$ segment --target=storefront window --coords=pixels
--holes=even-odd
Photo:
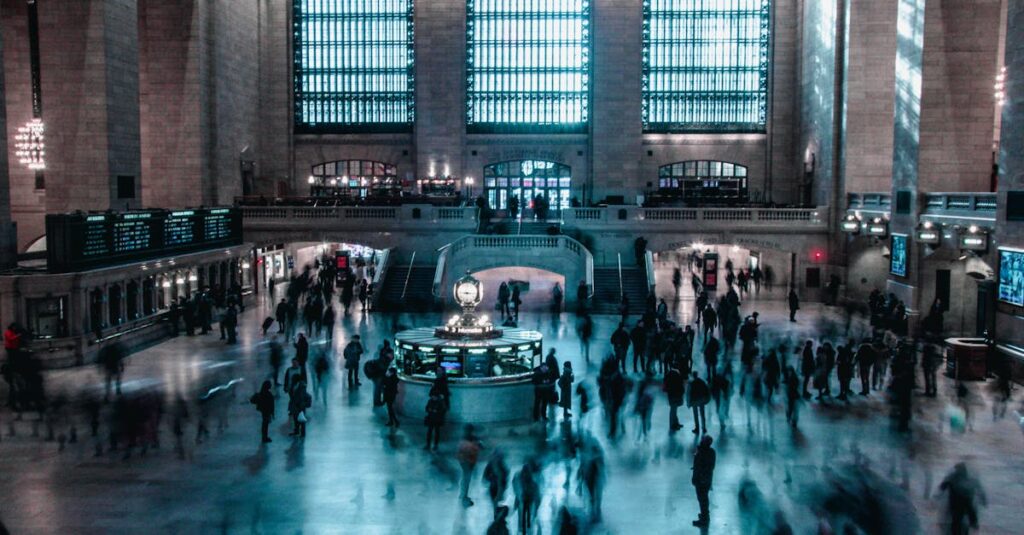
[[[34,337],[38,339],[58,338],[68,336],[68,323],[67,319],[68,307],[68,296],[61,296],[25,300],[30,329]]]

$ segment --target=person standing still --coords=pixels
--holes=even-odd
[[[796,311],[800,309],[799,302],[799,298],[795,290],[795,288],[791,288],[788,297],[788,301],[790,313],[790,322],[796,322]]]
[[[571,364],[567,359],[563,364],[563,370],[557,381],[559,389],[559,404],[563,409],[563,420],[568,422],[571,418],[572,396],[572,387],[574,380],[574,376]]]
[[[359,335],[354,335],[352,341],[349,342],[344,350],[343,355],[345,362],[345,367],[347,371],[347,384],[350,389],[360,386],[361,382],[358,379],[359,363],[364,350]]]
[[[693,473],[691,481],[696,491],[700,512],[698,518],[691,523],[695,526],[706,527],[710,524],[709,505],[709,494],[712,488],[713,474],[716,462],[716,451],[711,447],[713,440],[710,435],[704,435],[701,440],[696,452],[692,468]]]
[[[273,386],[271,380],[265,380],[262,385],[261,390],[253,395],[250,399],[250,403],[252,403],[261,416],[261,431],[262,443],[268,443],[273,442],[269,436],[269,425],[274,416],[275,409],[274,396],[271,390]]]

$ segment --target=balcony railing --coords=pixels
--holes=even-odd
[[[674,230],[686,230],[688,226],[698,231],[706,227],[706,223],[756,232],[762,228],[775,232],[788,229],[799,230],[823,230],[828,228],[828,209],[824,207],[807,208],[649,208],[630,206],[598,208],[573,208],[562,211],[565,226],[587,227],[597,225],[604,227],[625,227],[636,226],[640,221],[644,225],[655,230],[664,227]]]
[[[889,212],[891,208],[891,193],[887,192],[868,192],[864,193],[847,193],[848,202],[847,207],[850,210],[857,210],[875,212]]]
[[[246,229],[267,230],[285,229],[296,227],[320,226],[334,229],[350,227],[361,230],[397,230],[424,227],[470,231],[475,229],[478,209],[474,207],[445,207],[429,205],[403,205],[391,207],[351,206],[317,207],[293,206],[244,206],[240,208]]]
[[[968,219],[995,220],[997,205],[997,197],[995,193],[951,192],[953,193],[931,193],[925,194],[925,204],[922,216],[946,217]]]

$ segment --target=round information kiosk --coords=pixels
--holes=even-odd
[[[397,333],[394,346],[401,384],[400,397],[400,411],[406,416],[423,418],[431,387],[438,373],[446,373],[451,394],[450,405],[446,420],[452,422],[477,423],[503,422],[527,419],[531,416],[533,392],[532,371],[543,356],[542,336],[539,332],[516,328],[498,328],[491,324],[486,316],[478,316],[473,312],[482,299],[483,290],[479,281],[467,274],[454,284],[454,297],[463,310],[443,326],[411,329]]]

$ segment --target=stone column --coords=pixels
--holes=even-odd
[[[994,108],[992,85],[996,71],[999,31],[993,31],[1000,19],[1000,0],[899,0],[897,15],[893,151],[892,210],[891,232],[908,235],[908,272],[906,277],[890,275],[888,286],[912,311],[918,311],[930,304],[934,296],[934,277],[930,276],[939,261],[948,263],[948,259],[933,259],[930,266],[925,265],[925,250],[912,239],[926,192],[943,191],[988,191],[991,164],[991,146],[993,138]]]
[[[1007,27],[1005,49],[1006,80],[1005,85],[1005,102],[1003,106],[999,157],[998,208],[995,238],[999,245],[1020,248],[1024,248],[1024,221],[1009,220],[1007,210],[1012,207],[1020,210],[1019,196],[1024,194],[1024,151],[1019,150],[1024,144],[1024,33],[1018,30],[1024,27],[1024,0],[1008,0]],[[995,338],[1001,342],[1024,346],[1024,319],[1012,310],[999,310],[996,315]]]
[[[415,137],[417,178],[431,174],[442,175],[446,168],[450,174],[461,178],[466,174],[463,169],[466,124],[466,0],[432,0],[416,3],[415,51],[416,103]]]
[[[590,200],[598,201],[608,195],[625,195],[627,204],[634,195],[647,189],[644,183],[658,178],[641,176],[640,161],[642,150],[642,93],[641,89],[642,67],[642,4],[640,0],[594,0],[592,4],[591,31],[592,52],[591,68],[590,143],[591,171],[586,190]],[[598,190],[595,198],[595,183]]]
[[[0,136],[0,188],[0,268],[4,268],[14,264],[16,260],[16,240],[15,229],[11,215],[11,205],[7,142],[7,136]],[[3,69],[0,67],[0,102],[6,102],[6,92]],[[0,132],[6,132],[7,123],[6,118],[6,106],[0,106]],[[0,58],[3,58],[3,39],[0,35]]]
[[[79,209],[104,209],[138,205],[140,168],[137,3],[133,0],[95,0],[72,2],[39,1],[39,19],[43,106],[43,120],[47,127],[47,181],[46,212],[63,212]],[[118,176],[130,177],[134,184],[133,196],[118,198]]]

